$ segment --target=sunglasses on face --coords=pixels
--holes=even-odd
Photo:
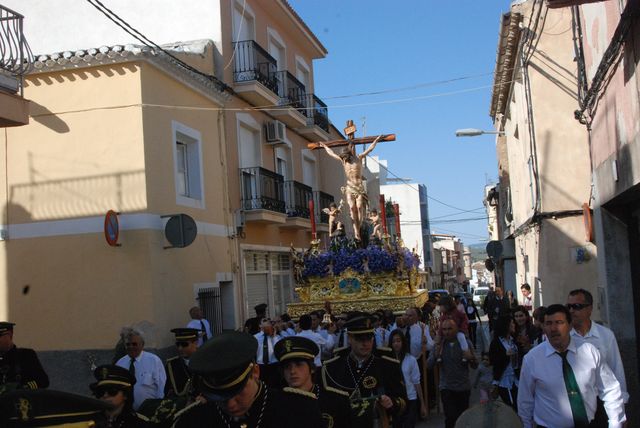
[[[106,392],[107,396],[113,397],[115,396],[122,390],[116,387],[111,387],[109,388],[102,388],[95,391],[94,396],[97,398],[102,398]]]
[[[577,310],[581,310],[592,305],[589,304],[577,303],[575,304],[568,304],[565,306],[569,309]]]

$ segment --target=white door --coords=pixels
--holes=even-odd
[[[233,12],[233,41],[239,41],[254,40],[254,21],[252,16],[245,11],[243,12],[241,4],[236,3]]]
[[[309,186],[315,190],[316,188],[316,164],[313,160],[303,156],[303,183]]]

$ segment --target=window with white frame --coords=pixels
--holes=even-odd
[[[204,208],[204,182],[203,177],[201,132],[174,121],[172,123],[172,138],[174,161],[174,171],[176,194],[176,204],[181,205],[198,208]]]

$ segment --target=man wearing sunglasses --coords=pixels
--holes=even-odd
[[[157,355],[143,350],[145,343],[142,332],[133,329],[126,337],[125,343],[127,354],[118,360],[117,365],[126,369],[135,377],[136,381],[134,388],[134,401],[133,406],[136,410],[141,406],[145,399],[152,399],[163,398],[166,379],[166,375],[162,361]]]
[[[104,365],[97,367],[94,371],[94,375],[97,381],[90,385],[90,388],[96,398],[110,405],[109,409],[104,411],[104,420],[97,426],[112,427],[129,427],[133,428],[143,426],[145,422],[133,409],[133,386],[136,382],[135,377],[131,375],[127,369],[113,365]]]
[[[198,341],[200,330],[193,328],[177,328],[170,330],[175,336],[175,344],[179,355],[168,359],[165,368],[167,375],[167,381],[165,387],[165,397],[169,398],[178,397],[188,397],[193,392],[192,377],[189,367],[189,363],[191,356],[195,353],[198,348]]]
[[[620,384],[625,405],[628,402],[629,396],[627,389],[624,370],[618,345],[614,334],[610,329],[591,320],[593,305],[593,298],[591,293],[584,289],[576,289],[569,292],[567,300],[567,305],[572,317],[572,325],[571,336],[577,343],[581,343],[585,342],[590,343],[597,348],[603,359],[609,366]],[[598,407],[596,413],[595,418],[602,426],[606,426],[607,417],[605,411],[602,401],[598,399]]]

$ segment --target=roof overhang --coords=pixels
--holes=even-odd
[[[502,15],[494,76],[493,88],[490,107],[490,116],[495,120],[496,115],[504,113],[512,83],[512,78],[514,74],[521,35],[521,31],[519,27],[523,19],[522,13],[510,12]]]
[[[604,0],[546,0],[547,5],[550,9],[568,7],[577,6],[585,4],[606,1]]]
[[[316,36],[288,2],[287,0],[282,0],[277,2],[284,11],[304,35],[311,44],[316,51],[317,56],[314,57],[318,58],[324,58],[328,53],[327,49],[324,46]]]
[[[34,61],[29,73],[24,77],[45,73],[74,70],[113,64],[118,64],[142,61],[147,63],[201,94],[218,105],[223,106],[230,96],[221,91],[217,83],[212,79],[183,67],[163,52],[146,46],[134,45],[114,45],[71,52],[69,51],[37,56]],[[208,40],[182,43],[179,51],[182,59],[187,55],[203,56],[200,49],[188,53],[183,47],[192,45],[204,49],[209,45],[213,46],[213,42]],[[170,46],[176,47],[176,43]],[[169,51],[172,49],[164,48]]]

